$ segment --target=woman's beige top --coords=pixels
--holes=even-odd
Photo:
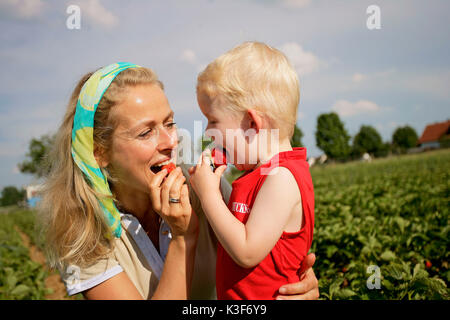
[[[114,249],[109,256],[100,259],[95,263],[88,267],[81,268],[72,264],[60,272],[62,279],[66,286],[68,294],[72,295],[84,291],[97,285],[121,272],[125,272],[141,294],[143,298],[150,299],[157,288],[171,236],[169,226],[162,221],[159,233],[160,247],[160,254],[156,249],[138,221],[134,216],[127,214],[121,214],[121,220],[123,231],[120,239],[115,239]],[[216,238],[204,214],[199,200],[192,188],[189,188],[191,204],[199,219],[199,235],[195,259],[195,265],[190,299],[216,299],[215,280],[216,252]],[[227,203],[231,192],[231,185],[222,177],[221,186],[221,192]],[[181,164],[181,168],[188,181],[188,165]]]

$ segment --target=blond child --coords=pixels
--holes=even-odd
[[[202,154],[196,166],[190,169],[190,182],[198,196],[208,220],[219,241],[216,269],[216,286],[218,299],[276,299],[279,287],[284,284],[298,281],[300,266],[312,243],[314,223],[314,199],[313,186],[307,162],[305,148],[292,148],[290,142],[296,121],[299,98],[299,82],[295,72],[284,55],[279,51],[265,44],[256,42],[246,42],[221,56],[211,63],[198,77],[197,96],[199,107],[208,120],[207,133],[217,146],[225,149],[232,164],[245,173],[233,182],[230,200],[226,204],[219,191],[220,178],[227,166],[211,171],[208,151]]]

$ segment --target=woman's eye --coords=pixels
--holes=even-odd
[[[173,128],[176,124],[175,122],[170,122],[172,123],[168,123],[166,126],[169,128]]]
[[[153,131],[150,129],[148,130],[147,130],[144,132],[140,134],[139,133],[139,137],[145,137],[151,133]]]

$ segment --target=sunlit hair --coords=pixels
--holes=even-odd
[[[283,53],[278,50],[260,42],[245,42],[220,56],[206,67],[204,71],[199,74],[197,85],[197,94],[205,98],[212,103],[216,98],[220,101],[219,105],[237,113],[242,113],[249,109],[253,109],[268,117],[272,127],[280,130],[280,137],[292,137],[297,117],[297,113],[300,96],[299,81],[296,73]]]
[[[56,140],[46,160],[51,169],[41,194],[42,198],[39,205],[39,223],[45,243],[46,252],[50,266],[54,268],[62,268],[71,264],[80,265],[88,265],[109,252],[113,247],[113,237],[97,199],[100,195],[96,193],[74,161],[71,154],[72,130],[77,101],[82,87],[94,72],[90,72],[81,78],[71,96],[63,121],[56,134]],[[127,92],[127,88],[145,84],[158,86],[163,90],[163,85],[152,70],[140,67],[127,69],[118,74],[104,94],[98,105],[94,119],[94,147],[107,153],[112,144],[112,136],[117,124],[111,111],[123,100]],[[105,167],[102,171],[112,185],[115,180]]]

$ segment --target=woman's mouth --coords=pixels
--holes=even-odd
[[[163,166],[168,165],[170,163],[176,164],[175,163],[175,159],[173,158],[166,160],[156,164],[150,167],[151,171],[156,174],[157,173],[161,171]]]

